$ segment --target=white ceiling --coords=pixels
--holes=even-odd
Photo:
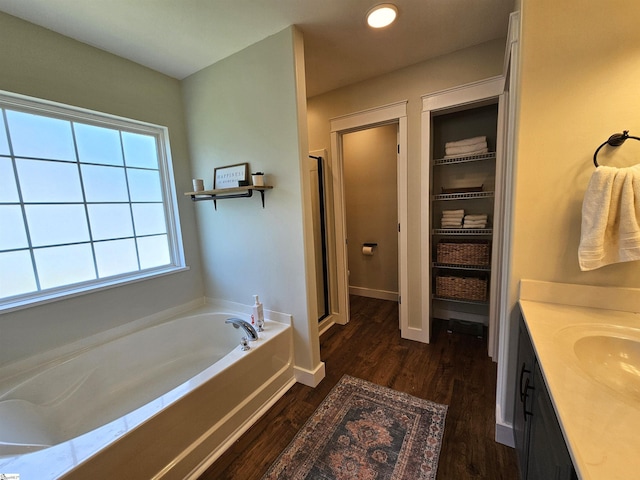
[[[181,79],[281,30],[293,23],[304,33],[308,96],[312,96],[457,50],[498,38],[506,37],[509,14],[514,0],[82,0],[0,0],[0,10],[172,76]],[[384,1],[393,1],[399,9],[399,18],[392,26],[376,31],[367,27],[364,17],[369,8]]]

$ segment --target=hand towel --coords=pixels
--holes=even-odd
[[[487,148],[488,146],[486,142],[479,142],[481,143],[471,144],[473,145],[454,147],[445,147],[445,152],[447,155],[466,154],[476,152]]]
[[[483,142],[486,142],[486,136],[480,136],[457,141],[447,142],[445,143],[445,147],[458,147],[471,145]]]
[[[465,222],[468,221],[475,221],[480,220],[485,221],[489,218],[487,214],[469,214],[464,217]]]
[[[640,260],[640,164],[631,167],[621,168],[602,166],[597,167],[591,178],[584,196],[582,211],[581,238],[578,251],[579,264],[582,271],[593,270],[614,263]]]
[[[445,154],[444,158],[451,158],[463,156],[468,156],[477,155],[485,153],[489,153],[487,148],[484,148],[479,150],[462,154]]]
[[[443,210],[442,214],[444,215],[442,216],[464,216],[464,209],[459,209],[457,210]]]
[[[484,229],[486,228],[486,224],[483,223],[483,224],[476,225],[472,224],[465,224],[464,223],[463,228],[468,229]]]
[[[456,222],[442,222],[441,225],[442,228],[460,228],[462,227],[462,223],[460,222],[454,223]]]

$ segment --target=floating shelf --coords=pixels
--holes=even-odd
[[[260,192],[263,209],[265,205],[264,198],[264,192],[269,189],[273,189],[273,186],[244,186],[230,188],[206,190],[194,192],[187,192],[183,194],[190,196],[193,202],[214,200],[214,206],[217,210],[217,200],[236,198],[245,198],[252,197],[254,191]]]
[[[488,160],[496,160],[496,152],[488,152],[488,153],[473,155],[465,156],[461,156],[446,158],[436,159],[432,161],[434,166],[455,164]]]

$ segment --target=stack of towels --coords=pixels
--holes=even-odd
[[[464,209],[460,209],[458,210],[444,210],[442,215],[441,224],[441,228],[445,229],[448,228],[462,228],[462,224],[464,215]]]
[[[488,153],[488,147],[485,135],[452,142],[445,142],[445,158],[449,158],[459,156],[466,156],[485,153]]]
[[[463,224],[463,228],[478,229],[482,229],[486,228],[488,216],[485,214],[479,214],[475,215],[468,215],[464,216]]]

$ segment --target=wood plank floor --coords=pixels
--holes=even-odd
[[[259,479],[290,441],[341,377],[347,374],[449,406],[437,476],[437,480],[491,479],[518,480],[515,450],[494,442],[496,366],[487,355],[486,340],[459,333],[448,334],[444,323],[435,321],[432,343],[428,345],[400,338],[397,303],[354,296],[351,300],[351,319],[348,325],[333,327],[321,337],[321,355],[326,367],[326,377],[316,389],[299,384],[295,385],[246,433],[203,474],[199,480],[227,479],[246,480]]]

